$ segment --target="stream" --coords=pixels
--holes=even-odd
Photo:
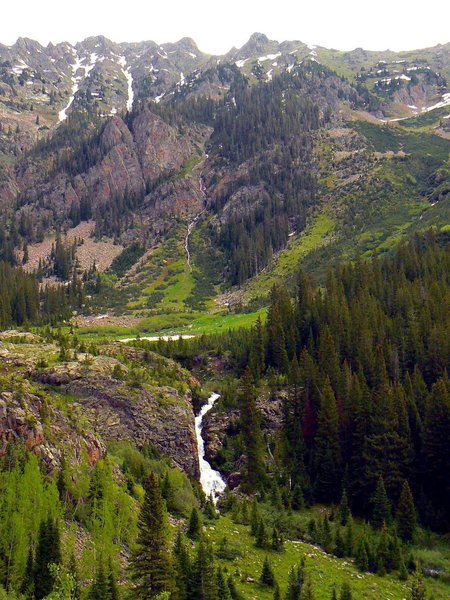
[[[213,407],[220,395],[216,393],[212,393],[208,399],[207,403],[202,407],[200,413],[195,419],[195,427],[198,449],[200,472],[200,482],[203,490],[207,497],[212,495],[214,503],[216,503],[221,493],[225,490],[226,484],[218,471],[214,470],[205,458],[205,450],[204,441],[202,436],[203,418]]]

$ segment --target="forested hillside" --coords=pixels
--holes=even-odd
[[[245,45],[217,58],[201,52],[189,37],[172,44],[112,42],[102,36],[44,47],[26,38],[0,48],[0,599],[29,600],[447,600],[449,596],[450,466],[450,192],[449,45],[408,52],[341,52],[294,41],[277,42],[255,33]]]

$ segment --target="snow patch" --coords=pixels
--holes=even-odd
[[[163,98],[165,94],[163,91],[163,93],[159,95],[154,98],[155,103],[159,103],[162,98]]]
[[[249,59],[248,58],[246,59],[242,59],[235,62],[235,64],[238,68],[242,68]]]
[[[428,112],[435,109],[440,108],[442,108],[450,105],[450,93],[446,93],[442,95],[442,100],[434,105],[427,107],[422,108],[422,112]]]
[[[269,54],[265,56],[259,57],[258,60],[259,62],[263,62],[269,60],[274,60],[280,56],[281,56],[281,52],[279,52],[275,54]]]
[[[289,73],[291,73],[291,72],[293,69],[295,65],[296,64],[293,64],[289,65],[286,69],[286,71]]]
[[[130,66],[126,67],[126,58],[122,55],[119,60],[119,63],[122,68],[122,71],[127,81],[128,94],[127,99],[126,107],[128,111],[131,111],[132,109],[134,99],[133,82],[133,78],[130,70]]]
[[[82,66],[82,63],[84,59],[80,59],[75,50],[72,49],[75,59],[75,63],[71,65],[72,73],[71,82],[72,80],[72,89],[70,98],[68,104],[59,113],[59,122],[64,121],[67,117],[67,111],[70,107],[74,100],[76,94],[79,88],[79,86],[82,76],[78,76],[76,75],[78,71]]]

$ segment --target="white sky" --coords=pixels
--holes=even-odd
[[[446,0],[429,0],[422,2],[415,0],[333,0],[220,0],[124,0],[70,0],[66,2],[59,0],[1,0],[0,19],[0,43],[11,45],[20,36],[36,39],[42,43],[66,41],[74,43],[92,35],[102,34],[116,42],[151,40],[161,43],[175,41],[185,36],[192,37],[204,52],[223,54],[233,46],[241,46],[253,32],[259,31],[276,40],[295,39],[314,44],[345,50],[361,47],[371,50],[396,50],[420,48],[450,42],[450,2]]]

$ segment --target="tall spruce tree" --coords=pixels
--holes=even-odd
[[[252,381],[250,370],[247,368],[241,380],[239,395],[240,418],[241,424],[241,437],[246,459],[245,477],[245,481],[250,489],[254,490],[261,486],[265,481],[265,476],[263,460],[263,443],[260,426],[260,418],[259,411],[256,405],[256,391]]]
[[[188,596],[189,600],[220,600],[218,594],[218,585],[214,561],[214,556],[212,548],[209,542],[202,536],[198,545],[197,554],[192,569]]]
[[[372,526],[377,529],[381,529],[383,523],[390,524],[392,520],[391,504],[387,495],[382,476],[378,478],[376,489],[372,497],[372,506],[373,506],[371,522]]]
[[[318,414],[317,423],[317,430],[314,442],[315,446],[314,458],[315,472],[314,491],[316,499],[320,502],[334,502],[339,499],[341,491],[342,470],[341,465],[341,454],[339,434],[339,425],[337,408],[334,394],[328,379],[327,379],[322,389],[320,409]]]
[[[51,517],[41,522],[39,532],[34,565],[34,593],[36,600],[40,600],[50,594],[53,589],[55,581],[54,575],[49,566],[53,564],[58,565],[61,563],[60,539],[58,524]]]
[[[138,522],[138,534],[136,542],[136,547],[130,559],[130,574],[133,585],[133,594],[136,599],[146,600],[152,598],[163,592],[171,592],[174,586],[171,556],[169,550],[165,509],[158,478],[151,472],[144,481],[145,494]]]
[[[405,479],[397,508],[396,518],[397,532],[401,539],[405,541],[412,541],[417,525],[417,516],[415,508],[414,501],[408,482]]]

